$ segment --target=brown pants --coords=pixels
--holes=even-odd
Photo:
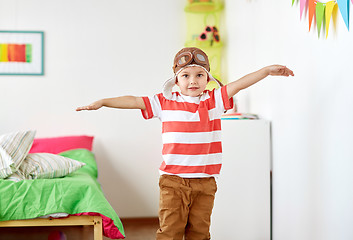
[[[159,180],[160,192],[160,196],[159,217],[160,227],[157,232],[156,240],[182,240],[185,234],[185,240],[205,240],[210,239],[210,235],[209,231],[210,225],[210,219],[213,207],[215,195],[217,187],[214,177],[206,178],[183,178],[172,175],[162,175]]]

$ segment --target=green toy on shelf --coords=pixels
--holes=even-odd
[[[209,58],[211,69],[210,73],[216,78],[224,84],[226,84],[226,82],[222,76],[221,71],[221,60],[223,44],[221,40],[221,37],[219,32],[220,20],[223,8],[223,1],[219,0],[188,0],[185,8],[187,28],[185,47],[197,47],[205,51]],[[207,89],[217,88],[219,86],[211,81],[208,86]]]
[[[185,11],[188,12],[201,13],[214,12],[222,10],[223,6],[223,2],[219,0],[188,0],[188,3],[186,7],[185,6]]]

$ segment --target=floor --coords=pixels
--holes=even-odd
[[[125,218],[127,219],[122,218],[121,220],[123,224],[126,236],[125,240],[155,240],[156,236],[156,232],[159,227],[159,225],[158,218]]]

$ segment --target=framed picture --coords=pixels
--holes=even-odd
[[[44,32],[38,31],[0,31],[0,75],[44,75],[44,64],[43,60],[44,56]]]

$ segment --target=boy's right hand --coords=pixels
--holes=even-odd
[[[102,100],[98,100],[100,101],[97,101],[87,106],[78,107],[76,110],[76,111],[89,110],[97,110],[103,106],[103,104]]]

